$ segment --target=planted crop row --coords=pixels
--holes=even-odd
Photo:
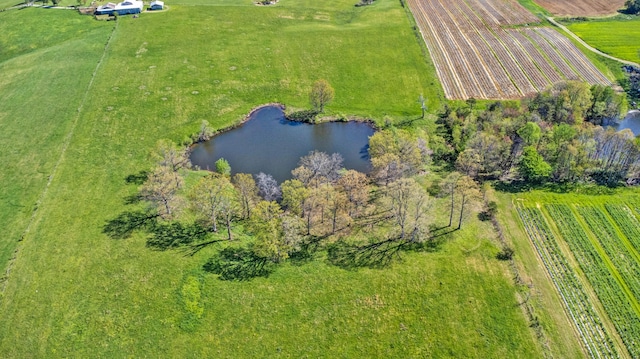
[[[561,297],[567,311],[572,319],[589,354],[594,358],[617,358],[618,356],[613,343],[603,324],[584,290],[582,285],[577,278],[573,269],[569,264],[558,246],[557,240],[544,219],[542,212],[536,208],[526,208],[518,207],[518,212],[524,224],[526,232],[543,262],[549,274]]]
[[[565,205],[555,204],[545,206],[554,220],[562,236],[569,245],[572,252],[618,332],[631,356],[635,358],[640,357],[640,319],[634,310],[631,303],[606,263],[605,259],[601,257],[594,245],[590,240],[585,230],[574,215],[569,206]]]
[[[538,19],[514,0],[473,0],[457,1],[435,0],[406,0],[429,50],[446,95],[449,99],[466,99],[472,97],[480,99],[515,98],[534,93],[562,80],[583,78],[592,83],[608,83],[608,81],[571,42],[552,29],[527,30],[526,37],[518,29],[504,29],[503,26],[538,22]]]
[[[594,84],[610,85],[610,82],[576,46],[565,37],[552,28],[538,28],[537,31],[555,46],[558,50],[573,66],[587,82]]]
[[[640,251],[640,223],[627,206],[616,204],[606,204],[605,207],[616,223],[622,232],[628,239],[635,249],[636,251]]]
[[[635,297],[636,301],[640,299],[640,264],[624,244],[625,239],[620,237],[611,223],[600,209],[593,207],[587,207],[579,206],[578,210],[580,214],[585,220],[603,248],[620,275]]]

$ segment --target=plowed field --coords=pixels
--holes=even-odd
[[[625,0],[536,0],[535,2],[555,15],[564,16],[601,16],[616,13],[617,10],[624,7]]]
[[[519,98],[542,90],[554,83],[566,80],[580,80],[595,84],[610,84],[609,80],[596,68],[576,46],[552,28],[529,26],[516,29],[511,26],[525,24],[535,25],[540,20],[514,0],[468,0],[452,2],[447,0],[407,0],[432,57],[446,96],[450,99],[500,99]]]

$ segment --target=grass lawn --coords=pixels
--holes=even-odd
[[[517,303],[516,291],[506,264],[495,259],[497,248],[489,225],[474,219],[436,252],[406,253],[388,269],[344,270],[326,263],[321,252],[313,261],[300,265],[285,264],[269,277],[245,282],[226,282],[203,272],[202,265],[219,247],[210,247],[191,257],[175,251],[150,251],[142,233],[125,240],[112,240],[101,232],[105,222],[125,210],[124,198],[136,192],[136,185],[127,185],[123,178],[150,167],[148,153],[158,139],[182,140],[205,119],[217,127],[229,126],[258,104],[277,101],[296,107],[307,107],[307,91],[316,79],[326,78],[336,90],[336,99],[327,109],[334,114],[350,114],[382,120],[387,116],[398,120],[419,115],[418,94],[429,97],[429,109],[436,109],[442,94],[431,64],[424,58],[405,13],[397,1],[380,0],[370,7],[356,8],[347,0],[321,2],[283,0],[275,7],[228,6],[229,1],[176,4],[167,12],[120,18],[93,82],[89,85],[114,23],[98,23],[70,12],[34,9],[0,12],[0,26],[20,26],[19,15],[77,35],[57,38],[52,45],[25,37],[24,43],[36,43],[35,49],[20,45],[0,65],[0,117],[3,170],[0,179],[3,197],[0,224],[11,234],[2,238],[3,267],[28,224],[36,199],[43,197],[19,250],[0,300],[0,356],[13,358],[90,357],[391,357],[540,358],[543,352]],[[580,357],[570,339],[553,339],[556,357]],[[41,21],[44,16],[68,16],[64,18]],[[12,43],[19,43],[23,37],[16,31]],[[75,116],[86,92],[86,103]],[[44,191],[50,175],[52,184]]]
[[[607,54],[633,62],[640,63],[640,17],[635,17],[619,16],[614,18],[590,21],[570,23],[566,25],[570,30],[592,46]]]

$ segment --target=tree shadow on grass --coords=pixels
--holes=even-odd
[[[148,179],[149,171],[141,171],[137,173],[129,175],[125,178],[125,182],[129,184],[131,184],[142,185]]]
[[[209,234],[208,229],[196,223],[192,224],[184,224],[177,222],[170,222],[168,223],[157,223],[150,228],[151,236],[147,240],[146,246],[151,249],[155,250],[164,251],[170,249],[186,248],[187,249],[198,246],[196,252],[202,249],[203,243],[215,243],[216,241],[203,242]]]
[[[294,265],[302,265],[309,262],[315,258],[315,254],[320,250],[322,241],[327,237],[325,236],[310,236],[300,245],[299,249],[289,253],[289,257],[288,260]]]
[[[203,269],[207,272],[213,273],[219,275],[219,279],[229,281],[244,281],[259,277],[268,277],[275,269],[275,264],[267,259],[256,256],[249,248],[241,248],[227,247],[212,257],[204,264]]]
[[[372,268],[383,268],[388,266],[395,259],[400,259],[400,251],[407,242],[399,242],[392,239],[391,239],[364,245],[357,245],[348,243],[344,241],[338,241],[329,246],[327,252],[327,258],[330,263],[344,269],[354,269],[363,267]]]
[[[439,251],[443,243],[450,239],[454,230],[443,228],[433,233],[426,241],[412,241],[404,239],[394,238],[372,243],[361,245],[339,241],[330,245],[327,250],[327,258],[330,263],[344,269],[355,269],[363,267],[380,269],[388,266],[394,261],[401,260],[401,252],[435,252]]]
[[[148,229],[156,226],[158,214],[146,211],[127,211],[122,213],[112,220],[107,221],[103,228],[103,233],[114,239],[125,239],[130,237],[134,231],[139,230],[148,230]]]

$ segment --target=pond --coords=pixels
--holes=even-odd
[[[374,134],[374,129],[368,124],[356,122],[330,122],[315,124],[298,123],[286,120],[283,112],[278,106],[267,106],[253,112],[248,120],[243,125],[217,135],[208,141],[193,145],[190,157],[192,163],[203,169],[215,170],[215,162],[222,157],[229,162],[233,173],[247,173],[256,174],[260,172],[270,174],[280,183],[291,178],[291,171],[297,167],[300,158],[315,149],[329,154],[340,153],[344,159],[343,167],[366,173],[371,169],[368,153],[368,138]]]
[[[629,128],[634,134],[636,136],[640,135],[640,110],[631,110],[627,115],[616,127],[618,131]]]

